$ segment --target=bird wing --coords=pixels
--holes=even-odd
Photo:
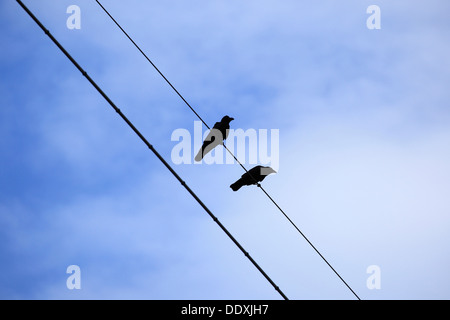
[[[200,161],[204,156],[217,146],[222,143],[222,139],[221,132],[217,129],[214,128],[210,130],[210,131],[196,157],[195,158],[196,161]]]
[[[206,145],[216,141],[216,139],[217,138],[218,138],[217,140],[220,140],[218,142],[224,139],[221,138],[221,135],[222,137],[220,129],[213,127],[208,134],[204,141],[204,146],[206,143]]]

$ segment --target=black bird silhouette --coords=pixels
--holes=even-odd
[[[228,136],[230,126],[230,122],[235,119],[225,115],[220,122],[216,122],[203,143],[202,147],[199,151],[195,158],[197,162],[201,161],[206,154],[214,148],[223,142]]]
[[[242,186],[256,184],[264,180],[264,178],[268,175],[272,173],[276,173],[277,172],[270,167],[267,167],[258,165],[251,169],[247,172],[242,175],[241,178],[234,183],[230,185],[230,188],[234,191],[235,191],[239,190]]]

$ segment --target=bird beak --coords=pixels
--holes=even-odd
[[[230,121],[234,120],[234,118],[230,118]]]
[[[266,176],[273,173],[276,173],[276,171],[270,167],[262,167],[260,172],[260,174]]]

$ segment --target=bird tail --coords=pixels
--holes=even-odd
[[[203,156],[203,148],[201,148],[198,153],[195,157],[195,161],[200,162],[202,160]]]
[[[195,157],[195,161],[199,162],[203,159],[204,155],[206,155],[207,152],[205,152],[205,147],[207,146],[203,145]]]
[[[214,148],[219,144],[215,143],[215,140],[210,140],[212,141],[205,141],[202,146],[198,153],[195,157],[195,161],[199,162],[200,161],[201,161],[206,154],[207,154]]]
[[[240,179],[238,180],[234,183],[230,185],[230,188],[234,191],[238,191],[244,184],[242,180]]]

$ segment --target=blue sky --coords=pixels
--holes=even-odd
[[[448,87],[450,76],[450,29],[448,1],[324,1],[136,1],[122,2],[103,0],[107,8],[210,126],[226,114],[234,117],[233,128],[280,129],[280,172],[265,179],[264,187],[337,270],[362,299],[448,299],[450,295],[450,198],[450,94]],[[0,299],[280,299],[279,295],[27,15],[14,0],[0,2],[0,39],[4,46],[0,53]],[[176,142],[170,140],[172,132],[181,127],[192,131],[197,119],[93,1],[40,0],[24,2],[168,161]],[[351,293],[257,188],[247,187],[234,194],[228,186],[244,172],[238,165],[180,165],[173,167],[285,293],[290,299],[353,299]],[[81,290],[66,289],[66,268],[73,263],[81,268]],[[381,30],[366,29],[367,9],[372,3],[381,7]],[[74,3],[81,8],[81,30],[68,30],[66,8]],[[381,269],[381,290],[368,290],[366,268],[375,264]]]

